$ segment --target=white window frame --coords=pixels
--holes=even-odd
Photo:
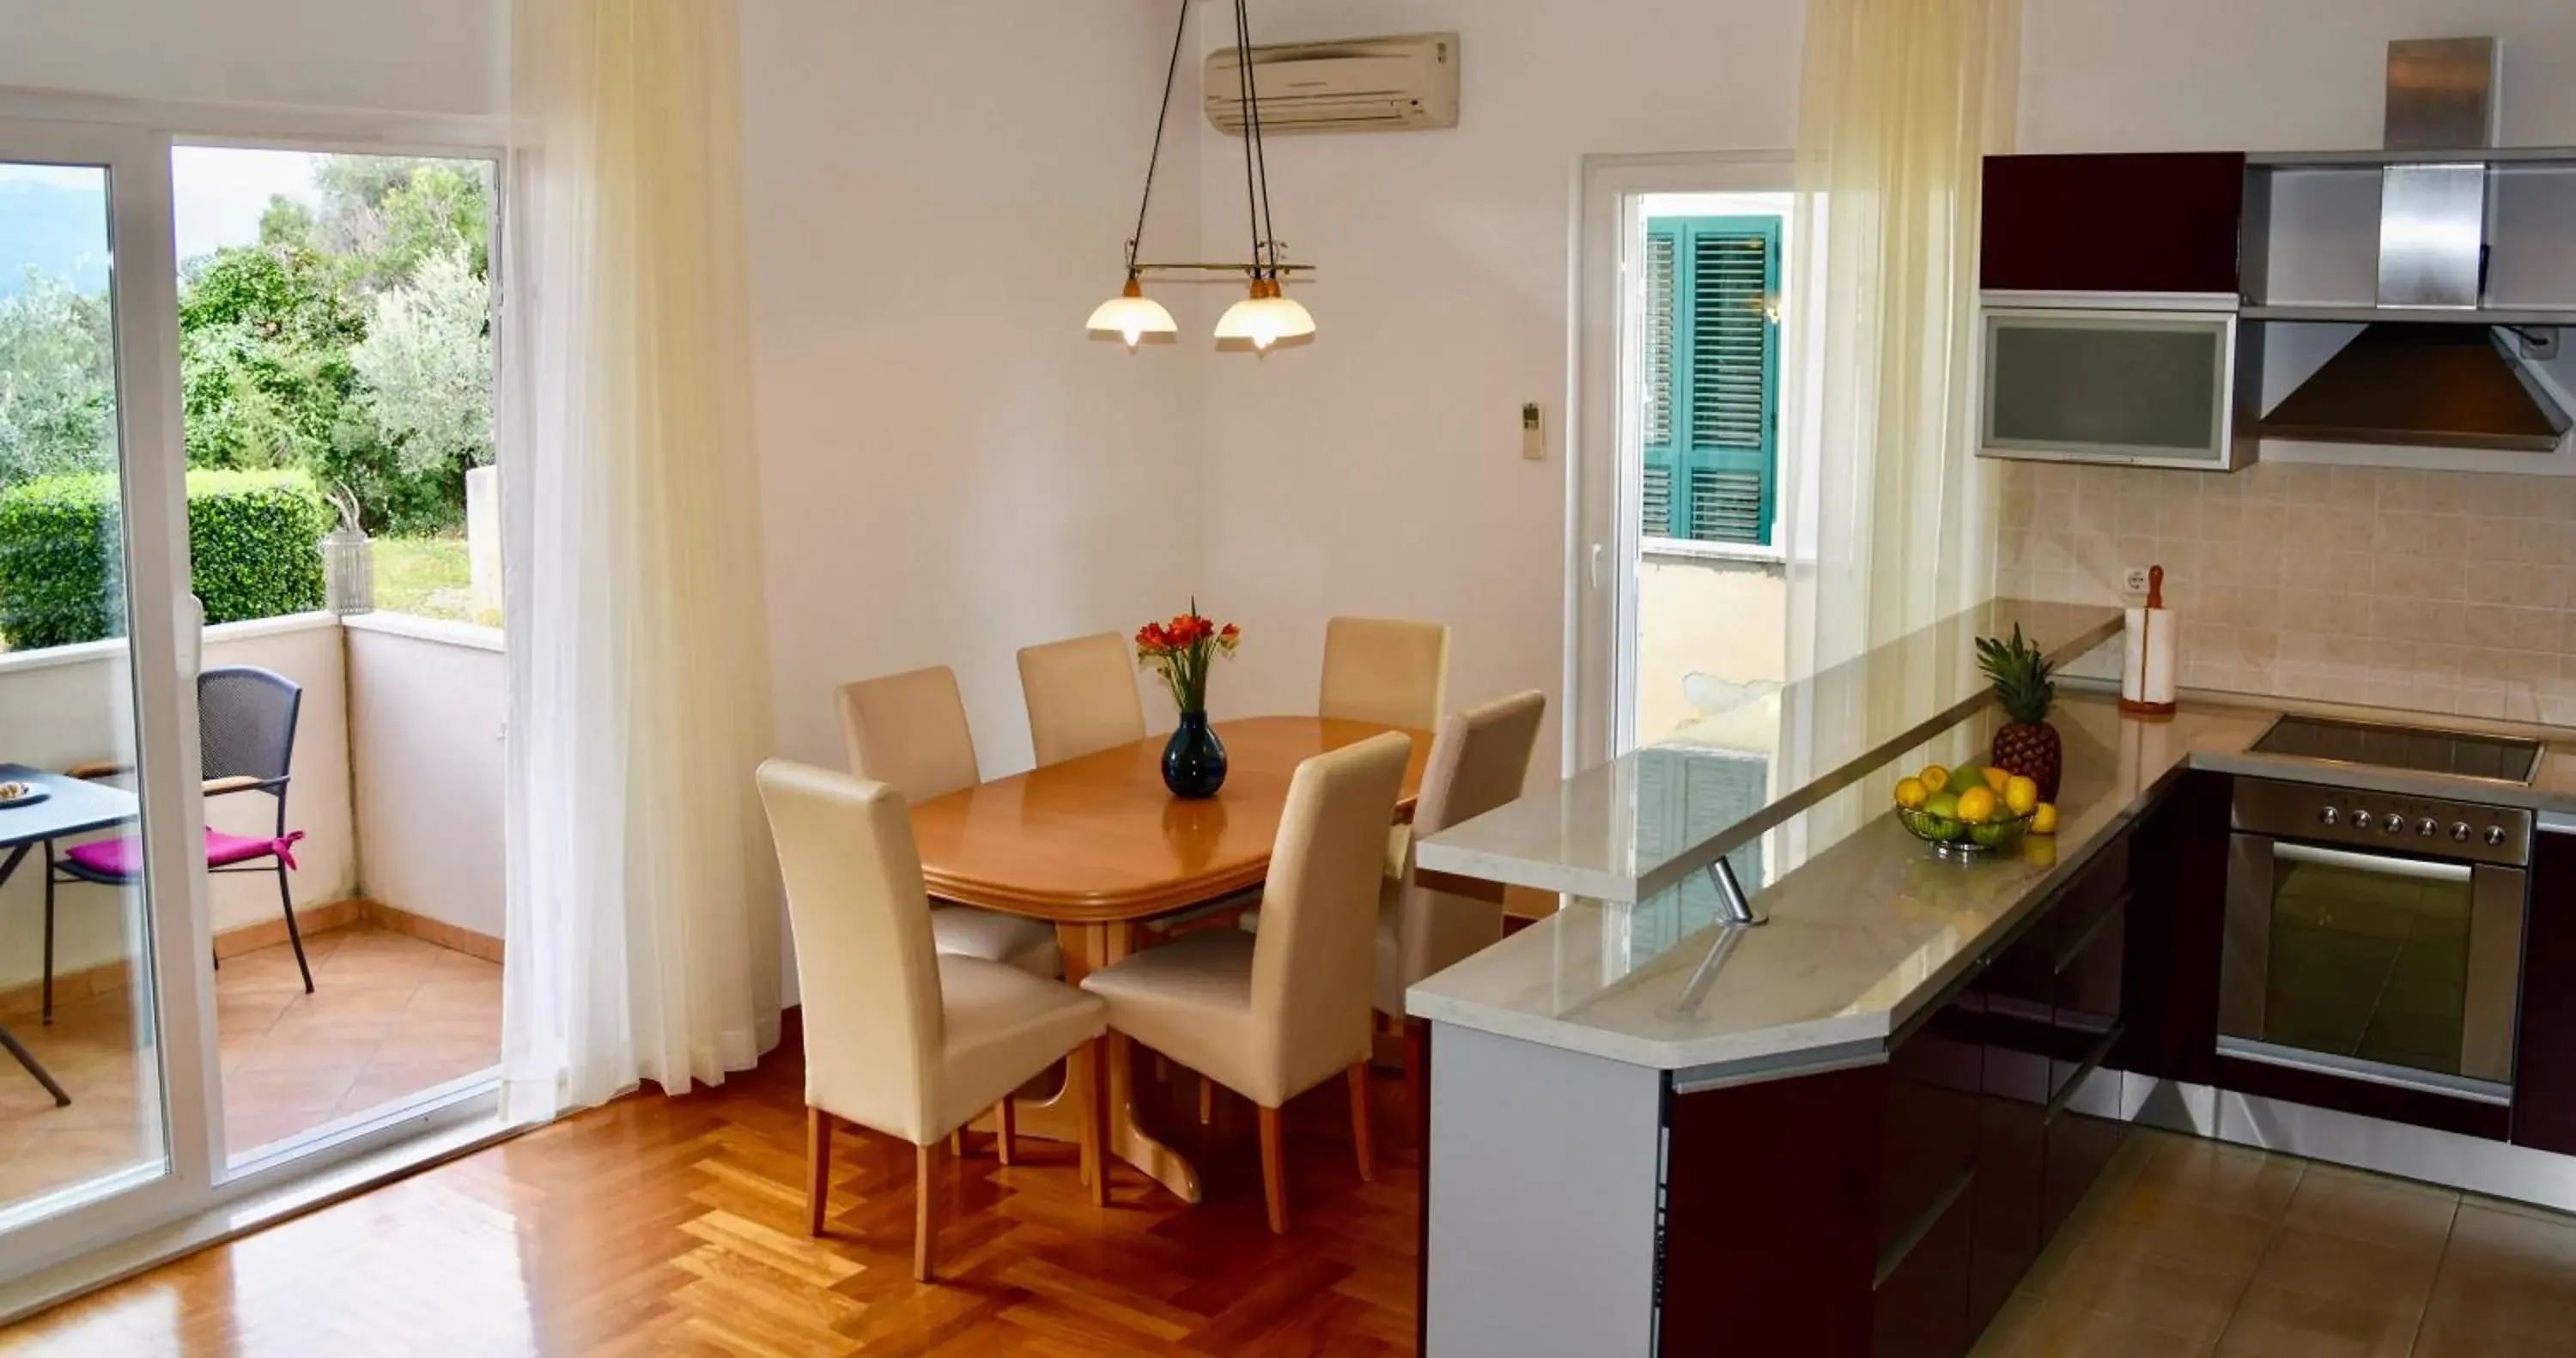
[[[1792,186],[1793,153],[1785,150],[1585,156],[1579,168],[1573,242],[1575,295],[1569,429],[1564,690],[1570,714],[1562,726],[1564,768],[1579,769],[1604,762],[1633,741],[1633,700],[1620,692],[1623,677],[1636,671],[1636,572],[1626,568],[1648,548],[1640,529],[1641,445],[1636,412],[1624,397],[1640,367],[1632,336],[1622,322],[1641,299],[1642,277],[1629,263],[1643,242],[1641,199],[1650,194],[1787,192]]]

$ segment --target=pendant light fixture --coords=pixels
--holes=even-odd
[[[1182,1],[1135,232],[1126,244],[1126,278],[1121,294],[1099,305],[1087,325],[1093,338],[1121,340],[1133,352],[1142,342],[1169,343],[1177,337],[1177,325],[1168,310],[1143,294],[1144,275],[1157,272],[1238,272],[1247,278],[1247,297],[1228,308],[1214,332],[1220,350],[1248,350],[1265,355],[1276,346],[1309,342],[1315,331],[1314,319],[1303,305],[1285,296],[1281,284],[1285,274],[1309,272],[1312,266],[1283,263],[1272,226],[1266,178],[1266,156],[1251,66],[1247,0],[1233,0],[1238,88],[1245,112],[1245,166],[1251,254],[1245,263],[1153,263],[1140,260],[1140,246],[1186,33],[1190,0]]]

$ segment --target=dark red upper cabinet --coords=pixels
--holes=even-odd
[[[2241,153],[2188,153],[1996,156],[1984,160],[1980,287],[1988,290],[2241,294],[2240,245],[2246,214],[2246,157]]]

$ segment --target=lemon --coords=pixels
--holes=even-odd
[[[2039,790],[2035,781],[2027,777],[2015,775],[2008,778],[2004,786],[1999,789],[2005,805],[2014,816],[2032,813],[2039,803]]]
[[[1993,818],[1998,805],[1995,793],[1990,789],[1981,785],[1972,787],[1957,795],[1957,817],[1971,824],[1983,823]]]
[[[2037,804],[2029,832],[2034,835],[2046,836],[2054,834],[2057,828],[2058,816],[2057,808],[2052,804],[2043,802]]]
[[[1921,808],[1931,795],[1931,791],[1920,778],[1908,777],[1898,781],[1894,791],[1895,801],[1899,806],[1911,809]]]
[[[1931,793],[1943,792],[1950,780],[1950,772],[1942,766],[1934,764],[1925,767],[1916,777]]]
[[[1990,790],[1999,795],[2004,795],[2013,776],[2006,770],[1990,766],[1982,770],[1984,780]]]

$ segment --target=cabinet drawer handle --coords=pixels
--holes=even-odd
[[[2058,953],[2053,964],[2053,975],[2062,974],[2094,943],[2111,919],[2124,917],[2126,903],[2124,899],[2100,911],[2075,942]]]
[[[2075,1072],[2045,1107],[2042,1120],[2043,1127],[2053,1124],[2071,1101],[2075,1093],[2090,1076],[2097,1071],[2125,1033],[2125,1023],[2115,1022],[2088,1051]]]
[[[1877,1291],[1900,1269],[1907,1257],[1938,1224],[1941,1219],[1974,1182],[1975,1170],[1973,1166],[1955,1172],[1930,1202],[1879,1254],[1874,1271],[1872,1290]]]

